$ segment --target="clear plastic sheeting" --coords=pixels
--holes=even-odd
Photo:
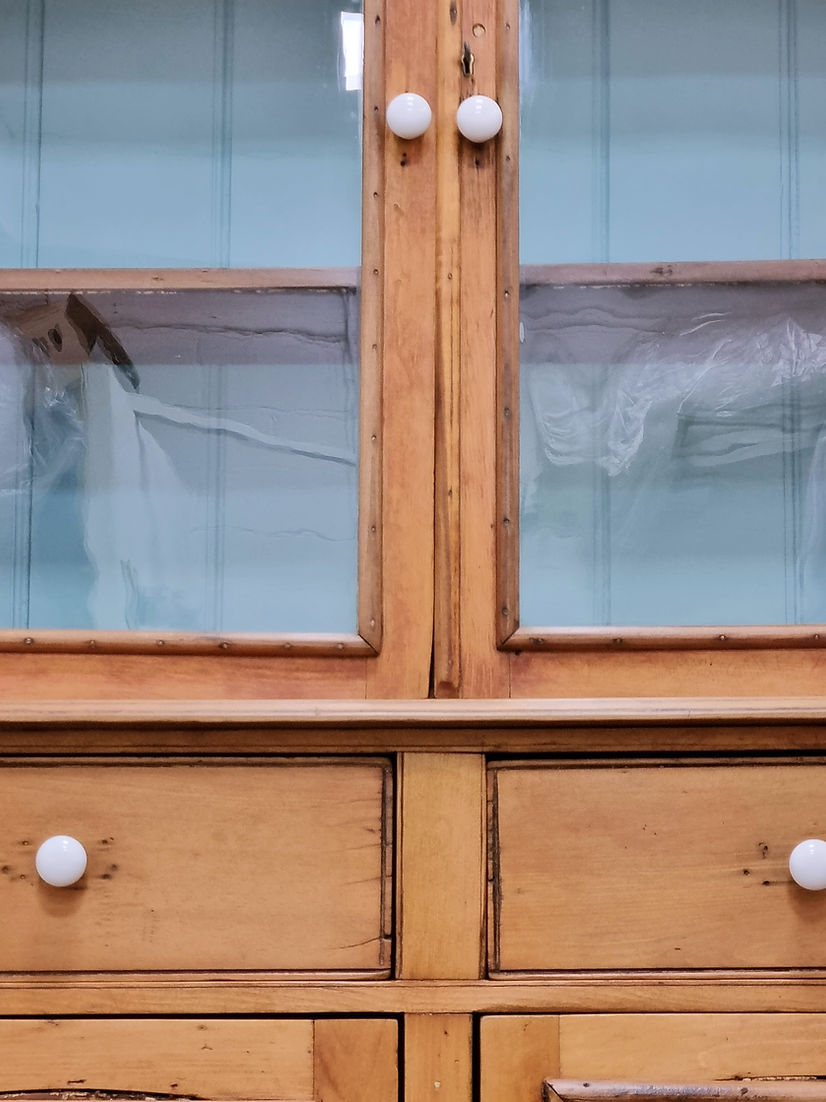
[[[0,608],[6,627],[173,630],[199,632],[346,632],[355,631],[358,401],[358,294],[353,287],[328,290],[249,292],[111,292],[79,296],[1,295],[0,304],[0,568],[6,578]]]
[[[524,625],[608,625],[776,624],[826,621],[826,507],[826,288],[816,285],[743,285],[720,286],[526,287],[522,291],[521,620]]]

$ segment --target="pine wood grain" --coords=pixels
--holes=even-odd
[[[181,1014],[210,1015],[421,1014],[627,1014],[642,1013],[693,1014],[782,1012],[789,1015],[821,1012],[826,1000],[826,980],[822,969],[805,972],[739,973],[721,970],[689,974],[655,971],[643,974],[603,972],[532,976],[484,981],[378,981],[354,972],[346,975],[306,973],[300,979],[272,973],[148,973],[61,975],[6,974],[0,981],[0,1003],[4,1014],[27,1015]]]
[[[422,138],[404,142],[386,130],[384,149],[384,263],[382,413],[383,468],[382,505],[383,642],[380,656],[366,667],[368,697],[425,697],[428,693],[433,625],[433,531],[434,419],[436,190],[434,184],[434,132],[432,127]],[[435,7],[415,0],[394,0],[384,13],[385,103],[402,91],[415,90],[433,104],[436,100],[435,60],[437,36]]]
[[[139,1019],[121,1018],[84,1020],[54,1018],[46,1020],[0,1020],[0,1091],[59,1090],[97,1090],[155,1092],[192,1097],[234,1099],[313,1099],[313,1024],[311,1020],[264,1021]]]
[[[498,969],[817,967],[824,961],[820,924],[826,920],[826,897],[795,886],[787,869],[790,851],[801,839],[824,836],[826,822],[821,807],[826,765],[810,764],[728,766],[711,762],[701,765],[624,765],[573,767],[521,766],[496,768],[493,773],[494,869],[491,902],[491,964]]]
[[[504,213],[499,185],[500,151],[516,131],[506,123],[500,136],[480,146],[463,139],[460,144],[462,309],[461,314],[461,378],[458,396],[461,431],[461,568],[457,583],[461,613],[460,642],[461,696],[509,696],[509,660],[496,649],[498,625],[496,579],[499,518],[497,496],[497,429],[499,414],[496,364],[499,287],[499,218],[516,218],[515,206]],[[462,95],[483,94],[499,99],[507,112],[508,98],[516,89],[500,87],[499,58],[501,27],[498,7],[487,0],[476,0],[461,7],[462,34],[475,56],[473,79],[463,81]],[[474,25],[485,29],[478,37],[473,34]]]
[[[240,634],[212,635],[177,632],[47,630],[0,630],[0,655],[17,652],[32,655],[88,654],[101,655],[132,655],[151,654],[156,657],[187,655],[210,655],[232,660],[235,656],[324,657],[362,657],[374,654],[374,648],[359,635],[327,633],[279,634]]]
[[[796,260],[744,261],[684,261],[680,262],[603,264],[597,263],[572,264],[523,265],[520,270],[521,282],[561,286],[570,284],[585,285],[711,283],[766,282],[794,282],[823,281],[826,277],[826,263],[821,259],[802,259]]]
[[[383,107],[385,72],[384,41],[385,0],[367,0],[364,6],[364,40],[362,146],[362,294],[360,300],[360,411],[359,436],[358,583],[357,608],[359,634],[376,652],[380,651],[383,630],[382,497],[383,444],[382,427],[382,403],[384,352],[383,310],[384,306],[384,144]]]
[[[519,548],[520,514],[519,491],[520,359],[519,319],[521,286],[519,264],[519,137],[520,133],[518,16],[515,10],[504,10],[500,37],[499,62],[500,103],[503,113],[503,126],[499,144],[497,208],[497,371],[496,445],[497,451],[495,482],[496,504],[495,522],[496,540],[496,641],[499,646],[511,636],[519,624]]]
[[[228,656],[49,654],[10,653],[0,655],[0,698],[3,702],[60,701],[119,701],[137,697],[145,701],[173,702],[181,699],[228,702],[249,699],[273,699],[280,696],[310,700],[324,697],[359,700],[364,698],[367,660],[356,656],[343,661],[337,658],[236,658]]]
[[[115,268],[93,269],[4,269],[0,270],[0,292],[66,293],[91,291],[216,290],[322,289],[339,287],[350,288],[359,286],[361,273],[358,268],[223,268],[149,269],[140,268],[120,269]]]
[[[465,270],[461,262],[461,194],[457,168],[460,140],[454,119],[464,80],[458,60],[462,52],[462,32],[455,4],[438,6],[438,95],[435,107],[437,209],[436,266],[436,312],[435,505],[435,609],[433,651],[433,692],[436,697],[458,696],[461,675],[460,662],[460,626],[461,620],[459,582],[461,567],[460,524],[462,491],[459,403],[461,356],[461,309]]]
[[[823,1076],[826,1071],[826,1053],[823,1046],[824,1014],[790,1015],[769,1013],[748,1015],[604,1015],[561,1018],[560,1025],[561,1075],[565,1078],[603,1079],[610,1078],[647,1079],[654,1082],[731,1079],[764,1076]]]
[[[254,765],[217,764],[59,765],[7,766],[0,771],[0,891],[5,918],[0,965],[4,970],[201,969],[233,968],[383,970],[388,968],[385,903],[389,893],[385,807],[390,775],[385,762],[288,762]],[[47,836],[66,833],[78,838],[88,851],[86,876],[71,888],[54,889],[39,881],[34,868],[34,851]]]
[[[553,653],[524,652],[510,655],[511,692],[513,697],[571,697],[720,696],[787,697],[815,695],[821,691],[826,677],[826,653],[818,648],[807,649],[801,646],[732,650],[651,650],[606,654],[580,653],[576,651]]]
[[[404,1102],[470,1102],[473,1097],[472,1050],[472,1018],[468,1015],[410,1015],[405,1018],[404,1028],[405,1042],[405,1057]]]
[[[398,975],[407,979],[467,978],[480,976],[484,903],[484,759],[478,755],[406,754],[402,757],[399,778],[400,860],[397,903],[400,935]]]
[[[598,654],[606,651],[619,652],[627,650],[712,650],[719,653],[741,649],[826,648],[826,632],[816,625],[772,626],[733,626],[720,625],[699,627],[632,627],[549,629],[519,629],[503,643],[504,649],[522,651],[532,650],[561,652],[567,650],[583,650]]]
[[[559,1065],[559,1018],[550,1015],[540,1016],[484,1016],[480,1023],[480,1102],[538,1102],[541,1081],[554,1073]]]
[[[314,1023],[314,1098],[319,1102],[361,1102],[367,1094],[371,1102],[398,1102],[399,1093],[398,1070],[398,1023],[393,1020],[375,1020],[321,1019]]]
[[[730,725],[735,730],[744,726],[820,724],[826,719],[826,696],[779,694],[760,698],[749,696],[676,696],[556,698],[430,700],[412,699],[358,700],[257,697],[248,699],[171,697],[161,701],[124,695],[110,701],[47,697],[21,700],[10,697],[0,699],[0,729],[18,726],[48,726],[51,732],[65,726],[169,727],[259,727],[277,730],[293,727],[380,730],[388,738],[392,729],[465,729],[477,732],[487,729],[578,729],[658,727],[666,729]]]

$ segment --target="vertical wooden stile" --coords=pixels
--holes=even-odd
[[[475,93],[492,96],[501,103],[505,119],[501,135],[481,145],[462,139],[460,146],[462,311],[461,336],[462,383],[460,392],[462,513],[461,522],[463,556],[460,580],[462,695],[468,697],[509,696],[508,657],[498,651],[497,569],[496,428],[499,418],[497,387],[497,234],[497,198],[502,144],[515,126],[508,103],[517,90],[501,83],[499,55],[504,43],[504,19],[495,0],[473,0],[462,8],[462,33],[474,56],[473,76],[463,79],[463,98]],[[514,217],[509,209],[502,217]]]
[[[460,546],[461,476],[459,406],[461,386],[460,327],[462,280],[460,225],[459,137],[455,120],[463,79],[461,73],[462,31],[456,2],[439,4],[438,49],[438,97],[436,107],[436,168],[437,190],[436,353],[435,580],[435,615],[433,672],[433,690],[435,697],[453,697],[459,694],[461,679],[460,656],[460,602],[461,550]]]
[[[424,136],[407,142],[384,130],[384,259],[382,436],[383,440],[382,511],[383,639],[380,657],[368,667],[366,691],[367,697],[422,697],[428,694],[433,628],[433,496],[431,492],[434,456],[433,406],[435,345],[435,183],[433,176],[435,138],[432,126]],[[385,101],[405,91],[415,91],[435,103],[436,10],[417,0],[395,0],[384,12]]]

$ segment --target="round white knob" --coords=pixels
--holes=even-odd
[[[489,97],[482,95],[474,95],[464,100],[460,105],[457,111],[457,125],[461,134],[470,141],[477,143],[485,142],[498,134],[502,126],[503,118],[501,109],[496,101]]]
[[[55,887],[65,887],[76,883],[85,873],[87,862],[87,854],[82,844],[71,836],[58,835],[48,838],[38,849],[35,860],[36,869],[43,882]]]
[[[417,138],[424,134],[430,125],[432,118],[432,111],[426,99],[418,94],[406,92],[396,96],[387,104],[386,115],[387,125],[396,136],[403,139],[410,139]]]
[[[792,850],[789,860],[789,870],[794,881],[800,886],[809,890],[821,890],[826,889],[826,841],[818,839],[808,839],[801,842]]]

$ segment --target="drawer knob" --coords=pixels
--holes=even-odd
[[[503,117],[501,109],[496,101],[489,97],[482,95],[473,95],[463,101],[458,108],[456,118],[459,131],[468,140],[475,143],[483,143],[496,136],[502,127]]]
[[[76,883],[85,873],[87,862],[87,854],[82,844],[71,836],[55,835],[44,841],[37,851],[35,861],[37,873],[44,882],[55,887],[65,887]]]
[[[790,855],[789,862],[789,870],[794,881],[800,886],[809,890],[821,890],[826,889],[826,841],[819,839],[807,839],[795,846]]]
[[[432,119],[432,111],[426,99],[419,94],[406,92],[396,96],[388,104],[386,110],[386,119],[388,127],[397,137],[407,140],[417,138],[423,135],[429,127]]]

